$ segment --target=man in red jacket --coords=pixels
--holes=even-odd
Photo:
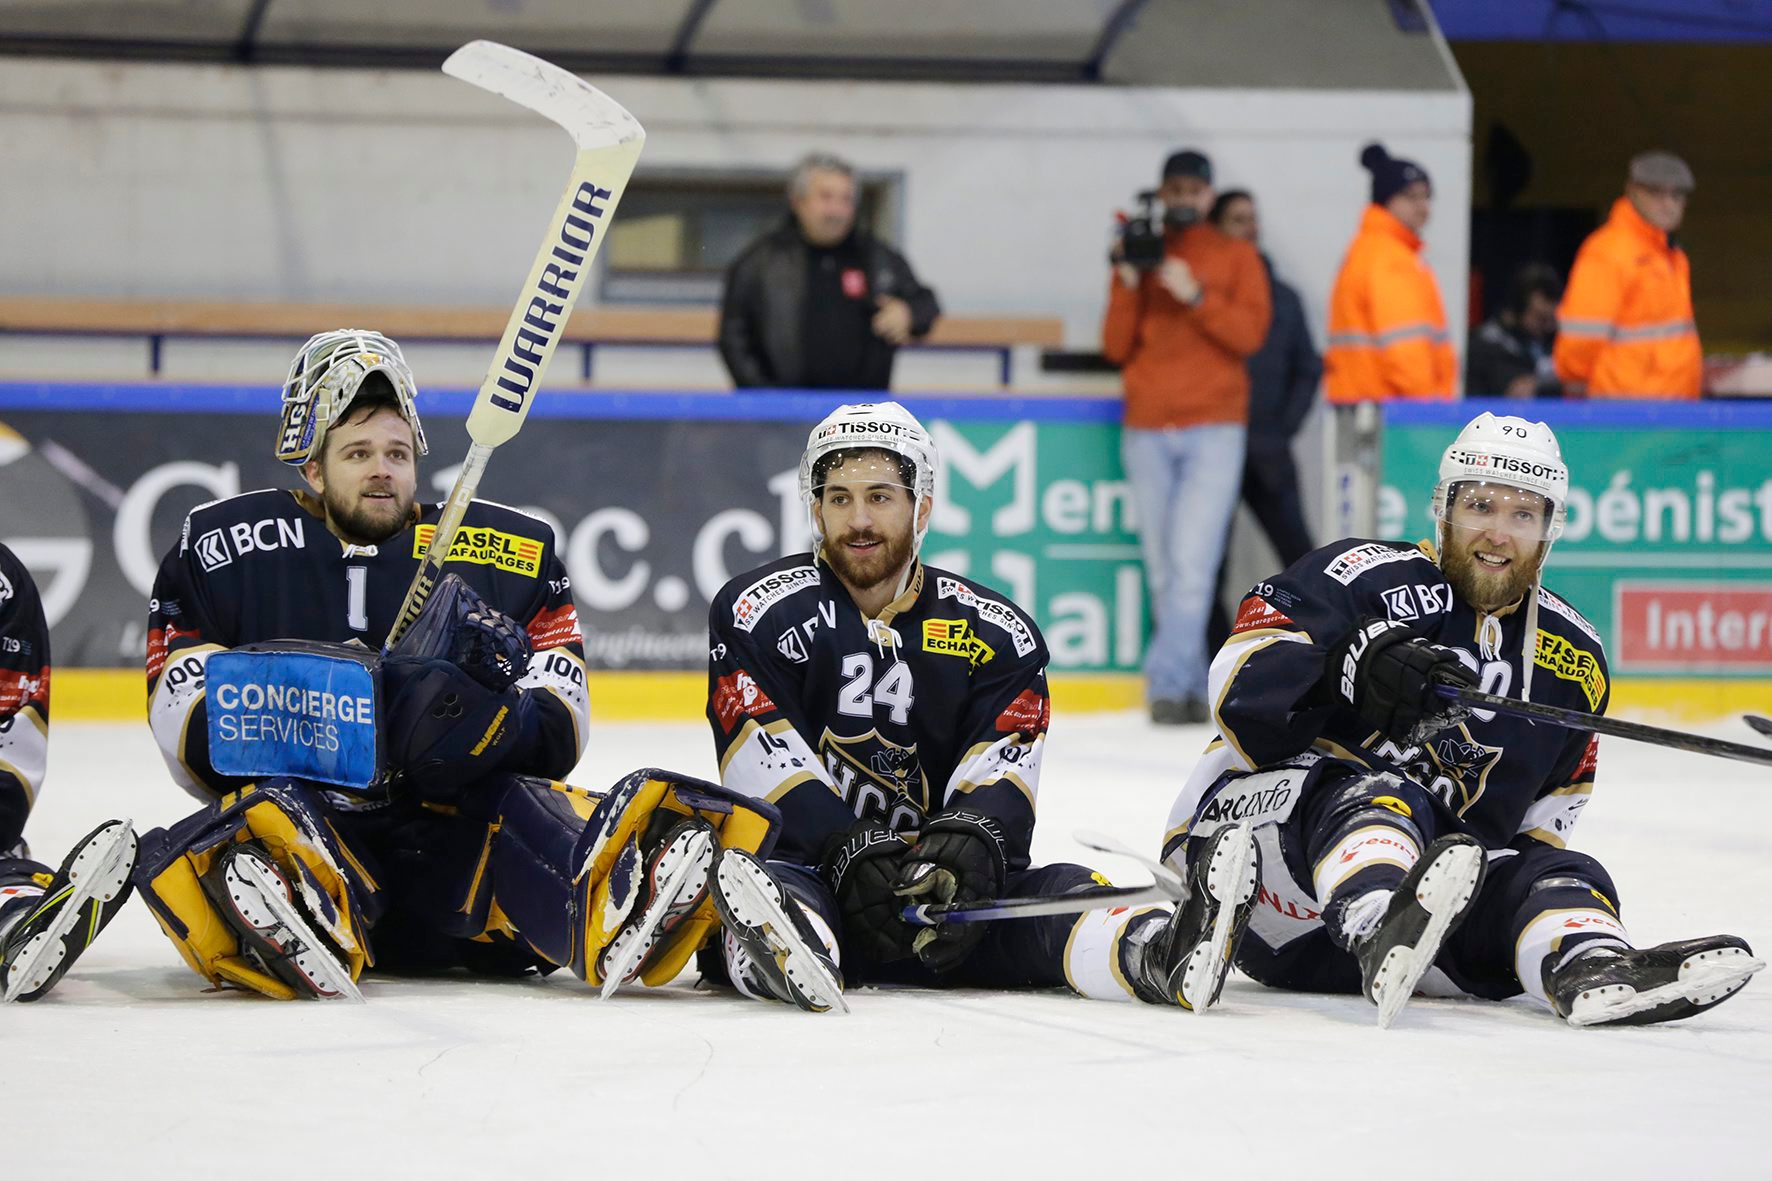
[[[1215,199],[1210,161],[1199,151],[1183,150],[1166,160],[1159,194],[1167,210],[1164,259],[1157,267],[1141,272],[1120,259],[1118,248],[1103,331],[1105,357],[1121,366],[1125,399],[1122,458],[1134,496],[1156,628],[1145,658],[1146,689],[1153,721],[1164,724],[1207,721],[1205,631],[1218,566],[1241,484],[1250,388],[1245,360],[1259,348],[1268,330],[1271,297],[1266,273],[1255,247],[1221,232],[1206,219]]]

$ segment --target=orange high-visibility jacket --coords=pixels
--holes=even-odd
[[[1324,358],[1327,399],[1337,404],[1398,398],[1443,399],[1453,398],[1457,367],[1437,282],[1420,254],[1422,240],[1384,207],[1369,204],[1335,282],[1329,306],[1329,346]]]
[[[1590,397],[1691,399],[1699,397],[1702,379],[1702,353],[1691,302],[1689,261],[1685,252],[1639,214],[1626,197],[1615,201],[1608,220],[1585,240],[1576,258],[1559,311],[1559,333],[1552,358],[1558,375],[1565,383],[1585,383]]]

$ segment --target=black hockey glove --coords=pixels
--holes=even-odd
[[[1434,690],[1440,683],[1475,689],[1479,682],[1454,651],[1411,633],[1405,625],[1394,621],[1367,619],[1330,651],[1323,682],[1336,702],[1352,707],[1359,716],[1390,739],[1404,746],[1418,745],[1428,737],[1469,717],[1469,709],[1440,697]]]
[[[927,822],[906,858],[893,892],[910,904],[948,904],[1000,897],[1006,873],[1006,849],[1001,828],[994,819],[977,812],[960,810],[939,813]],[[986,933],[984,923],[954,923],[926,928],[917,933],[911,947],[924,965],[938,974],[952,971],[968,957]]]
[[[534,703],[514,684],[525,674],[533,651],[526,630],[513,619],[487,604],[455,574],[448,574],[438,584],[415,623],[386,654],[383,665],[386,752],[389,769],[401,772],[427,799],[442,796],[500,769],[512,754],[534,739],[539,720]]]
[[[906,840],[876,820],[863,820],[832,840],[823,859],[822,873],[835,894],[841,921],[843,950],[868,963],[885,964],[909,958],[913,954],[912,943],[919,930],[900,917],[904,902],[893,891],[910,847]]]

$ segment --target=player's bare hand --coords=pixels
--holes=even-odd
[[[876,297],[877,311],[871,323],[872,332],[893,345],[901,345],[911,336],[912,314],[907,302],[896,297],[881,295]]]

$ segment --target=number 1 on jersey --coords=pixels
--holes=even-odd
[[[348,566],[345,571],[347,586],[347,623],[352,630],[360,632],[368,631],[367,602],[367,568],[362,566]]]

